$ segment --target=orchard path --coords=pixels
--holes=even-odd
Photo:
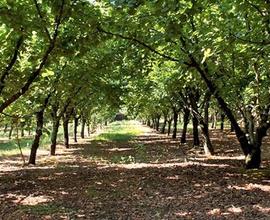
[[[157,133],[146,127],[133,122],[133,126],[140,130],[141,134],[129,140],[113,141],[92,140],[88,139],[80,140],[78,144],[73,144],[69,150],[59,146],[58,156],[52,157],[44,155],[39,156],[37,166],[21,167],[19,158],[0,158],[0,219],[89,219],[203,219],[270,219],[270,171],[265,168],[260,170],[246,171],[242,168],[243,159],[237,147],[237,142],[231,133],[221,134],[212,130],[212,139],[218,155],[208,158],[204,157],[201,152],[190,148],[191,136],[188,137],[188,144],[180,146],[178,142],[164,135]],[[263,165],[269,167],[269,161],[265,161]]]

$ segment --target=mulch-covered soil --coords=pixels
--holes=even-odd
[[[82,140],[77,144],[72,145],[70,149],[61,149],[56,157],[39,156],[37,166],[21,167],[20,157],[4,158],[0,159],[0,219],[102,219],[217,219],[270,219],[270,180],[269,161],[264,159],[262,169],[249,171],[243,170],[243,158],[237,142],[233,134],[228,132],[212,131],[212,139],[217,155],[207,159],[199,149],[192,149],[192,139],[189,135],[187,145],[180,145],[178,140],[174,140],[164,135],[147,130],[144,134],[128,142],[113,142]]]

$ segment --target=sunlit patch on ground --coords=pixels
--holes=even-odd
[[[240,190],[247,190],[251,191],[255,189],[258,189],[263,191],[266,192],[270,193],[270,185],[256,184],[249,183],[249,184],[244,185],[246,186],[229,186],[229,188],[234,188]]]
[[[243,219],[247,220],[262,219],[270,219],[270,211],[269,178],[268,171],[264,169],[247,172],[242,168],[243,156],[230,145],[231,138],[222,133],[225,143],[220,140],[218,131],[214,133],[214,143],[217,154],[210,157],[205,157],[200,149],[193,149],[191,143],[180,145],[178,140],[172,140],[166,135],[160,135],[147,127],[132,123],[132,127],[140,130],[140,134],[135,135],[123,141],[127,136],[121,136],[120,141],[112,140],[97,140],[93,134],[93,139],[81,140],[77,143],[72,143],[70,149],[65,149],[62,145],[58,146],[57,155],[50,158],[48,152],[40,151],[36,166],[22,167],[21,157],[4,158],[0,160],[0,206],[0,219],[139,219]],[[118,134],[114,134],[105,138],[115,138]],[[265,160],[265,165],[269,164]]]

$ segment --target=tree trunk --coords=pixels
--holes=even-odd
[[[230,127],[230,132],[234,132],[234,126],[233,128],[232,123]]]
[[[21,130],[21,137],[24,137],[25,136],[24,132],[25,122],[21,122],[20,124]]]
[[[81,138],[84,139],[85,137],[85,129],[86,119],[84,118],[82,118],[81,132]]]
[[[24,131],[24,127],[22,127],[21,130],[21,137],[24,137],[25,135]]]
[[[260,160],[258,159],[258,155],[261,151],[257,149],[254,150],[254,147],[249,144],[244,132],[243,132],[231,110],[228,105],[225,101],[220,95],[219,92],[214,84],[208,77],[209,71],[206,63],[204,63],[204,68],[201,68],[200,64],[196,61],[194,57],[190,54],[190,57],[192,64],[197,70],[202,78],[206,84],[211,94],[214,96],[224,113],[231,122],[233,127],[234,127],[235,133],[240,144],[241,148],[243,152],[246,157],[246,168],[259,168],[260,166]],[[261,147],[258,144],[257,147]],[[255,153],[252,153],[252,151],[255,151]],[[267,129],[269,128],[266,125]]]
[[[34,139],[34,140],[31,147],[31,151],[28,164],[32,164],[35,165],[36,163],[36,158],[37,150],[39,146],[41,135],[42,137],[42,132],[44,121],[44,114],[45,108],[36,113],[36,133]]]
[[[5,135],[6,133],[8,128],[8,124],[5,124],[4,126],[4,130],[3,131]]]
[[[220,130],[223,131],[224,130],[224,126],[225,114],[223,113],[221,113],[221,119]]]
[[[155,124],[156,126],[155,120],[156,119],[152,118],[152,123],[150,127],[154,129],[155,129]]]
[[[252,149],[246,156],[245,160],[246,168],[249,169],[255,169],[260,167],[261,161],[261,148],[263,137],[265,137],[267,134],[268,126],[265,122],[262,126],[256,129],[254,144],[250,145],[250,149]]]
[[[44,113],[47,106],[49,102],[49,100],[51,96],[51,94],[49,94],[44,101],[42,108],[36,113],[36,132],[33,143],[32,144],[29,160],[29,162],[27,163],[35,165],[36,161],[36,156],[37,150],[39,146],[41,135],[42,137],[42,132],[44,124]]]
[[[204,143],[203,145],[205,154],[208,155],[213,155],[214,153],[214,149],[210,139],[209,132],[209,107],[210,103],[211,95],[208,91],[205,95],[204,115],[203,121],[201,118],[200,128],[201,127],[203,139],[204,139]]]
[[[173,110],[173,120],[174,122],[173,127],[174,125],[173,129],[173,133],[172,138],[175,139],[177,135],[177,127],[178,117],[178,113],[176,109],[174,107]]]
[[[168,128],[167,135],[169,136],[171,132],[171,127],[172,119],[171,117],[168,121]]]
[[[91,127],[89,119],[87,122],[87,131],[88,137],[90,137],[91,131]]]
[[[217,112],[214,112],[211,116],[211,127],[212,129],[216,129],[217,125]]]
[[[150,127],[151,126],[151,122],[149,118],[147,121],[147,126]]]
[[[189,122],[190,110],[188,108],[184,108],[183,123],[183,128],[182,132],[181,139],[180,138],[181,143],[186,143],[186,139],[187,127]]]
[[[68,126],[69,122],[69,118],[65,117],[63,119],[63,124],[64,140],[64,144],[66,148],[69,148],[69,131]]]
[[[209,132],[207,124],[205,124],[202,120],[200,126],[201,127],[203,139],[204,139],[204,145],[203,143],[204,151],[205,155],[213,155],[214,153],[214,149],[209,136]]]
[[[75,115],[74,120],[74,142],[77,143],[77,130],[79,121],[79,117],[76,117]]]
[[[164,122],[162,126],[161,133],[164,134],[165,134],[165,131],[167,123],[168,119],[167,121],[167,117],[168,116],[164,117]]]
[[[12,124],[9,131],[9,136],[8,136],[10,140],[12,138],[13,128],[14,128],[13,124]]]
[[[200,145],[199,134],[198,127],[199,123],[197,118],[193,116],[192,118],[193,128],[193,146],[196,147]]]
[[[51,140],[50,155],[53,156],[54,156],[56,152],[57,138],[59,128],[60,124],[60,118],[55,118],[57,119],[53,120],[53,124],[51,136]]]
[[[156,123],[156,131],[159,131],[160,121],[161,116],[159,115],[158,115],[155,121]]]

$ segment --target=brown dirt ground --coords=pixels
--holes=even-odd
[[[264,159],[263,168],[259,170],[247,171],[243,169],[243,158],[237,142],[233,134],[226,131],[222,133],[216,130],[211,131],[212,140],[217,154],[208,159],[203,155],[201,150],[191,149],[192,137],[188,135],[188,144],[182,145],[168,137],[145,128],[146,132],[131,141],[120,143],[84,140],[80,140],[79,144],[73,144],[69,150],[59,146],[58,156],[50,157],[42,154],[38,157],[38,166],[22,167],[20,157],[0,158],[0,219],[6,220],[23,219],[153,219],[270,219],[270,179],[269,160]],[[269,146],[269,142],[265,141],[265,146]],[[270,154],[264,153],[265,157]]]

